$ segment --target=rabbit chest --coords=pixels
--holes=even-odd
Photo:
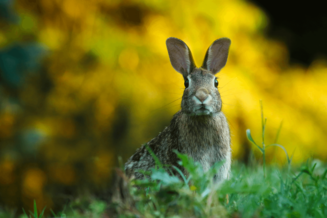
[[[226,179],[230,169],[231,160],[230,137],[230,133],[228,124],[226,118],[222,112],[219,112],[212,116],[191,117],[185,114],[181,113],[179,123],[179,134],[178,147],[181,152],[186,154],[194,159],[195,161],[200,162],[203,167],[204,171],[206,171],[215,163],[219,161],[225,161],[219,172],[217,176],[223,178],[221,179]]]

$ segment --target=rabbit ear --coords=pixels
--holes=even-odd
[[[176,38],[171,37],[166,40],[166,43],[170,61],[174,69],[180,73],[185,77],[192,71],[195,67],[194,61],[191,53],[187,45],[181,40]]]
[[[202,68],[206,69],[210,71],[214,74],[218,73],[225,65],[227,61],[228,53],[231,42],[231,40],[227,38],[221,38],[215,41],[214,41],[207,51],[202,67]]]

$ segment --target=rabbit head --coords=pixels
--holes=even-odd
[[[207,51],[203,64],[200,68],[196,67],[190,50],[186,44],[182,40],[172,37],[167,39],[166,43],[169,55],[170,61],[175,70],[183,75],[185,88],[183,95],[181,106],[182,108],[182,112],[193,116],[211,116],[221,111],[222,107],[222,103],[219,91],[218,90],[218,81],[214,74],[218,73],[225,65],[227,60],[229,48],[231,41],[227,38],[221,38],[213,42]]]

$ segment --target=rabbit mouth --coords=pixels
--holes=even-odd
[[[205,105],[201,105],[201,107],[197,109],[195,109],[193,113],[190,115],[195,116],[199,116],[208,115],[212,115],[212,113],[209,107],[208,109]]]

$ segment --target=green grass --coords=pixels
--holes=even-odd
[[[214,217],[327,217],[327,175],[326,165],[317,160],[312,160],[297,168],[280,168],[267,165],[265,177],[262,166],[248,167],[236,162],[233,163],[231,179],[220,185],[214,184],[211,179],[214,170],[204,173],[200,165],[189,159],[184,155],[179,154],[182,160],[181,164],[190,172],[190,176],[182,181],[175,177],[170,175],[161,168],[153,169],[149,179],[131,181],[130,186],[130,197],[126,200],[119,200],[110,204],[94,199],[77,199],[60,212],[52,213],[47,217],[103,217],[110,212],[115,214],[119,217]],[[35,213],[35,211],[20,217],[43,217]],[[8,211],[1,211],[0,217],[12,217]],[[227,193],[229,197],[229,203],[226,198]],[[215,168],[219,167],[218,163]]]
[[[266,167],[266,174],[261,167],[253,168],[248,168],[242,165],[235,163],[232,170],[233,174],[231,179],[220,185],[214,184],[211,179],[212,177],[212,172],[204,173],[200,165],[190,160],[182,154],[182,163],[190,173],[190,177],[186,179],[186,182],[181,181],[161,169],[153,170],[151,178],[146,180],[132,182],[141,188],[132,190],[132,195],[135,201],[135,206],[128,212],[126,205],[120,205],[120,217],[137,217],[136,214],[140,217],[250,217],[327,217],[327,198],[326,193],[327,189],[326,168],[321,162],[315,160],[307,163],[298,169],[292,169],[292,173],[287,169],[279,169],[276,167]],[[227,194],[229,195],[229,203],[226,199]]]

